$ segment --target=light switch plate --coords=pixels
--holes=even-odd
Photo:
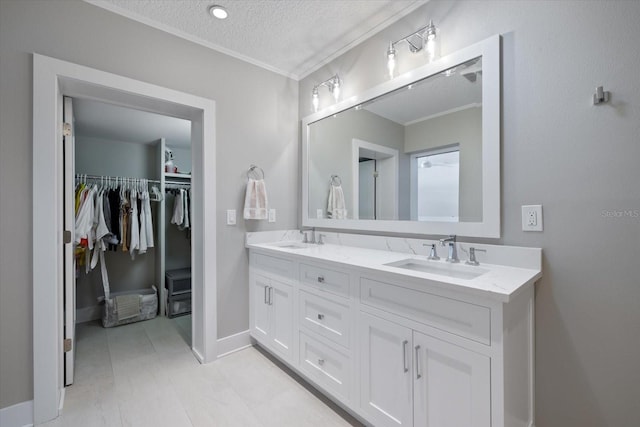
[[[276,209],[269,209],[268,218],[268,222],[272,223],[276,222]]]
[[[522,231],[543,231],[543,222],[542,205],[523,205],[521,209],[522,209]]]
[[[231,209],[227,210],[227,225],[236,225],[236,210],[234,209]]]

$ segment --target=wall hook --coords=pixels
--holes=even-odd
[[[610,98],[610,92],[606,91],[604,91],[602,86],[596,87],[596,91],[593,96],[593,104],[596,105],[608,102]]]

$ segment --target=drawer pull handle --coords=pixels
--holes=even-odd
[[[325,361],[324,359],[318,359],[318,363],[320,366],[324,365]]]
[[[409,341],[405,340],[402,342],[403,350],[403,361],[404,373],[406,373],[410,370],[409,369],[407,365],[407,348],[408,342]]]
[[[268,289],[269,287],[265,285],[264,288],[264,303],[267,304],[268,304]]]
[[[269,305],[273,305],[273,287],[269,287]]]
[[[422,376],[422,374],[420,372],[420,349],[420,345],[416,345],[418,346],[415,346],[415,350],[416,370],[416,379],[420,379]]]
[[[324,314],[320,314],[320,312],[317,316],[317,317],[319,320],[323,320],[325,316]]]
[[[325,280],[324,276],[318,276],[317,281],[320,283],[324,283],[325,281]]]

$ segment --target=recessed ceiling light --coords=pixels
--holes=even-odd
[[[209,10],[210,14],[216,18],[219,19],[225,19],[228,17],[228,13],[225,7],[218,5],[214,5],[209,8]]]

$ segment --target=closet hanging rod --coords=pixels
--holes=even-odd
[[[144,178],[136,178],[124,177],[108,176],[96,175],[80,174],[76,174],[74,179],[80,179],[103,180],[120,180],[139,181],[144,180],[150,183],[159,184],[160,182],[159,180],[155,180]]]

